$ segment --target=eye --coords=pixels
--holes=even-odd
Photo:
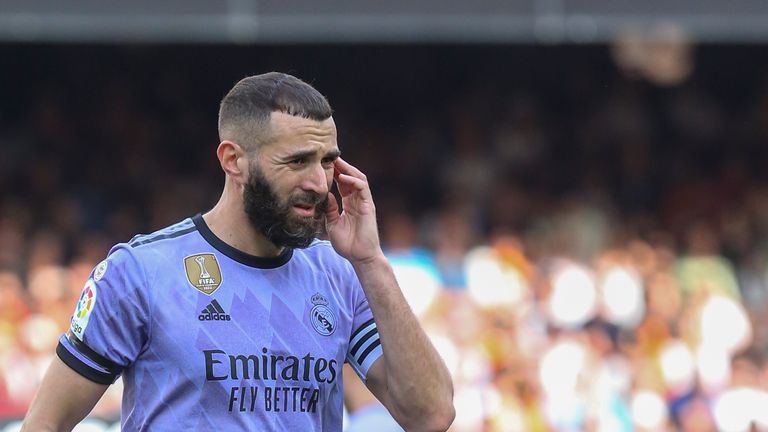
[[[306,164],[307,162],[307,158],[305,157],[298,157],[300,158],[291,159],[288,163],[294,166],[302,166]]]
[[[333,168],[336,157],[330,157],[322,159],[322,164],[324,168],[328,169]]]

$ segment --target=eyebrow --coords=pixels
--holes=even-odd
[[[314,156],[317,152],[313,150],[303,150],[305,151],[300,151],[290,154],[285,157],[286,160],[294,159],[307,158]],[[336,159],[342,154],[338,148],[335,148],[328,151],[323,157],[323,159],[329,158]]]
[[[336,159],[340,157],[341,153],[339,149],[337,148],[335,148],[330,150],[326,153],[325,158],[329,158]]]

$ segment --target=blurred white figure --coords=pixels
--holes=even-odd
[[[544,353],[539,364],[539,379],[545,394],[547,416],[551,425],[559,431],[579,430],[584,421],[586,414],[586,401],[580,386],[580,379],[584,371],[588,355],[587,350],[581,343],[570,340],[564,340],[553,344],[549,350]]]
[[[677,394],[690,389],[694,382],[695,372],[695,367],[693,355],[686,344],[678,340],[674,340],[667,343],[662,349],[660,359],[662,374],[668,388]]]
[[[699,346],[696,352],[696,361],[699,378],[699,381],[705,391],[715,392],[727,386],[731,377],[731,356],[719,346],[712,346],[706,343]]]
[[[631,367],[625,359],[615,355],[602,356],[598,355],[593,355],[593,365],[582,374],[587,377],[585,383],[588,388],[588,395],[590,415],[590,421],[594,423],[598,432],[631,432],[633,429],[630,409],[625,396],[631,384]],[[593,354],[597,353],[593,347]]]
[[[71,432],[106,432],[108,425],[103,422],[99,420],[93,419],[85,419],[74,428]]]
[[[440,335],[436,335],[431,332],[427,331],[427,334],[438,353],[445,363],[452,377],[456,377],[459,371],[459,367],[461,355],[455,344],[447,337]]]
[[[414,260],[391,259],[391,263],[395,276],[408,303],[413,311],[417,316],[421,316],[432,304],[440,288],[440,283],[438,275],[431,269]]]
[[[768,391],[764,389],[755,391],[757,394],[755,399],[757,406],[762,408],[756,410],[756,415],[755,422],[758,430],[762,432],[768,431],[768,409],[763,409],[763,407],[768,407]]]
[[[634,393],[630,402],[632,418],[635,425],[643,430],[652,431],[659,431],[664,429],[668,419],[668,412],[666,404],[662,396],[654,392],[646,390],[641,390]]]
[[[753,388],[742,387],[730,389],[722,393],[714,402],[713,411],[714,418],[719,431],[726,432],[750,432],[753,423],[756,423],[762,412],[766,410],[766,406],[760,404],[765,401],[762,393]]]
[[[489,416],[488,408],[486,402],[487,396],[484,397],[484,393],[482,388],[478,386],[465,386],[463,387],[457,387],[454,397],[454,404],[456,412],[456,416],[452,428],[457,431],[466,432],[481,430],[484,422]]]
[[[385,407],[378,401],[362,382],[356,377],[354,372],[348,364],[343,367],[344,391],[344,401],[348,414],[348,423],[345,425],[344,432],[402,432],[403,430],[392,417]]]
[[[20,432],[22,425],[22,421],[18,420],[20,421],[15,421],[7,424],[2,430],[2,432]]]
[[[720,348],[728,353],[732,354],[746,347],[752,341],[752,328],[744,307],[739,303],[729,298],[718,295],[711,295],[701,309],[700,326],[702,345]]]
[[[579,376],[586,362],[586,350],[582,344],[574,341],[567,340],[553,344],[549,350],[542,356],[540,364],[539,377],[543,388],[546,393],[550,395],[563,395],[575,393]]]
[[[613,267],[603,275],[600,286],[604,318],[609,322],[624,327],[635,327],[641,320],[645,313],[644,292],[641,279],[638,273],[632,269],[621,267]]]
[[[501,307],[518,304],[525,296],[528,290],[527,282],[519,270],[511,266],[506,266],[501,263],[493,249],[489,247],[477,247],[468,253],[465,260],[465,269],[469,296],[479,307],[486,308]]]
[[[552,278],[552,291],[548,300],[548,309],[552,323],[561,327],[572,328],[580,326],[594,317],[597,305],[597,293],[593,277],[590,271],[579,265],[569,263],[562,266],[560,270],[555,272]]]

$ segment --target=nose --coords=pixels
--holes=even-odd
[[[332,179],[332,170],[330,173],[320,164],[314,164],[308,169],[307,169],[305,178],[304,178],[301,186],[303,190],[314,192],[319,195],[324,196],[329,192],[329,183]]]

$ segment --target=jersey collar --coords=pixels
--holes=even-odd
[[[260,257],[246,253],[229,245],[215,235],[207,225],[201,214],[197,214],[191,218],[194,224],[203,238],[212,246],[220,252],[230,258],[245,265],[257,268],[266,269],[271,269],[279,267],[287,263],[293,255],[293,248],[285,248],[281,254],[275,257]]]

